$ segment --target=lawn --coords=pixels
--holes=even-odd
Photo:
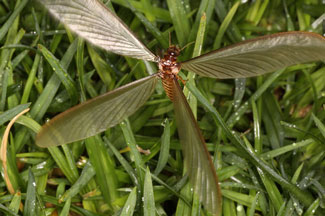
[[[114,54],[92,45],[79,37],[51,16],[40,2],[35,0],[3,0],[0,4],[0,96],[1,148],[0,215],[177,215],[210,215],[193,189],[186,171],[194,167],[184,167],[184,157],[177,130],[176,121],[173,104],[164,92],[163,85],[159,81],[148,101],[130,117],[119,124],[95,136],[68,144],[43,148],[36,145],[35,139],[43,124],[55,116],[82,102],[157,72],[158,68],[155,63]],[[325,105],[325,62],[317,61],[298,64],[256,77],[231,79],[216,79],[204,77],[182,70],[179,74],[185,81],[187,87],[180,83],[201,131],[216,170],[222,195],[222,207],[218,206],[223,216],[286,215],[325,215],[325,124]],[[246,40],[274,33],[292,31],[313,32],[325,36],[325,3],[321,0],[257,0],[253,1],[217,0],[138,0],[103,0],[104,4],[116,14],[155,55],[162,57],[170,42],[179,46],[182,50],[179,60],[184,61],[196,56]],[[85,125],[76,125],[70,131],[84,129]]]

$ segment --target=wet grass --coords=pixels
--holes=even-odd
[[[132,215],[132,211],[139,215],[199,215],[201,207],[183,175],[183,160],[174,119],[173,107],[160,85],[147,103],[126,121],[100,135],[76,143],[45,149],[35,146],[35,136],[41,125],[48,119],[76,104],[157,71],[156,65],[108,53],[93,47],[78,38],[55,21],[36,1],[18,0],[3,0],[0,5],[0,59],[0,86],[1,92],[0,107],[1,137],[5,140],[5,129],[11,119],[29,106],[30,112],[17,120],[9,135],[7,149],[2,149],[1,158],[7,157],[6,163],[2,162],[2,178],[0,184],[0,212],[6,215],[75,215]],[[188,84],[184,91],[197,118],[217,170],[223,196],[223,216],[280,215],[324,215],[325,182],[324,175],[325,140],[324,111],[325,65],[321,62],[293,66],[258,78],[227,80],[220,80],[198,77],[184,71]],[[231,0],[202,1],[178,0],[146,0],[136,1],[112,0],[112,4],[106,2],[108,7],[113,7],[118,15],[153,52],[159,55],[168,47],[169,33],[173,43],[182,47],[194,41],[196,45],[191,45],[184,49],[180,59],[184,60],[243,40],[271,33],[296,30],[311,31],[324,34],[324,3],[320,1],[267,0],[242,3]],[[144,150],[149,150],[150,154],[139,153],[136,144]]]

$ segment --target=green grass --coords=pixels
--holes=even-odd
[[[0,181],[0,215],[48,215],[56,211],[61,215],[69,215],[70,211],[82,215],[133,215],[153,215],[197,215],[202,209],[196,198],[191,195],[191,191],[183,174],[183,160],[175,123],[172,105],[159,85],[150,100],[138,111],[122,124],[84,141],[58,147],[43,149],[35,146],[35,135],[46,120],[86,99],[91,98],[157,71],[156,65],[105,52],[93,47],[81,40],[51,18],[38,2],[23,0],[5,0],[0,3],[0,60],[0,117],[2,138],[9,120],[28,107],[31,112],[17,120],[9,135],[7,151],[7,171],[13,191],[5,182],[3,177]],[[324,120],[325,64],[320,62],[297,65],[257,78],[230,80],[219,80],[200,77],[184,73],[188,80],[185,92],[203,133],[217,170],[223,196],[223,216],[277,215],[325,215],[325,131]],[[173,43],[182,46],[195,42],[182,51],[181,61],[242,40],[277,32],[297,30],[311,31],[324,34],[324,24],[319,22],[325,9],[321,0],[262,0],[241,4],[233,0],[199,1],[181,0],[147,0],[135,1],[113,0],[108,6],[113,7],[118,15],[154,53],[160,54],[168,45],[169,32]],[[139,152],[135,145],[151,152],[147,155]]]

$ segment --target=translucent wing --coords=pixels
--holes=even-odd
[[[36,143],[38,146],[45,147],[61,145],[83,139],[94,135],[106,130],[106,129],[120,123],[125,118],[132,114],[147,101],[154,89],[157,79],[157,75],[152,75],[129,84],[80,104],[56,116],[42,127],[41,131],[37,134]]]
[[[221,194],[215,169],[200,130],[184,95],[177,81],[174,80],[172,89],[173,95],[173,100],[176,120],[178,127],[178,131],[190,179],[195,191],[207,210],[214,215],[218,215],[221,211]]]
[[[97,0],[40,0],[51,13],[58,19],[66,25],[73,31],[93,44],[106,50],[122,55],[150,61],[156,61],[155,55],[146,48],[134,35],[122,21],[103,4]]]
[[[321,60],[325,60],[325,38],[318,34],[305,32],[286,32],[259,37],[255,39],[246,41],[221,49],[217,50],[189,60],[182,63],[182,68],[196,73],[202,76],[221,78],[240,78],[256,76],[277,70],[295,64]]]

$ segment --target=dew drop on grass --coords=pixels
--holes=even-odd
[[[126,213],[128,213],[130,209],[130,208],[129,204],[126,208]]]
[[[243,210],[243,206],[239,205],[240,206],[237,206],[236,210],[237,208],[237,212],[242,212]]]
[[[43,169],[45,167],[46,163],[46,161],[43,162],[36,165],[36,169]]]

